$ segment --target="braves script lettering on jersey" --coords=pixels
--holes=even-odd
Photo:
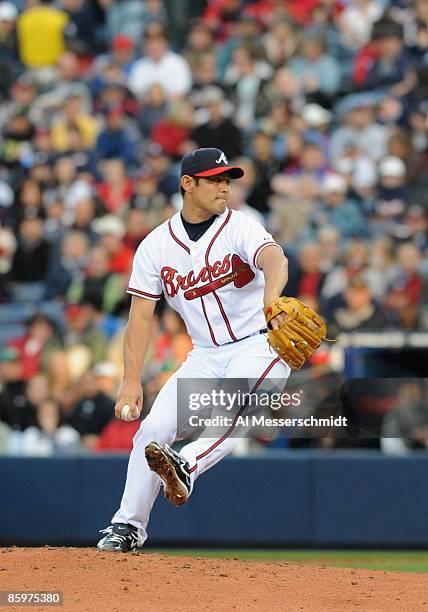
[[[257,266],[257,256],[269,245],[280,247],[263,227],[241,212],[226,209],[196,243],[188,238],[179,213],[151,232],[140,245],[135,256],[128,292],[135,295],[157,300],[164,294],[169,305],[178,312],[185,322],[188,332],[196,346],[217,346],[232,342],[256,332],[266,326],[261,306],[263,301],[264,279],[263,274]]]

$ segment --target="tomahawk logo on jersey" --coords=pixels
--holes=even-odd
[[[244,263],[238,255],[227,254],[223,261],[217,261],[212,265],[204,266],[196,277],[192,269],[187,276],[178,275],[178,271],[168,266],[164,266],[161,270],[161,276],[165,294],[172,298],[182,289],[184,292],[184,297],[189,300],[205,295],[231,282],[235,283],[235,287],[242,287],[253,279],[255,275],[248,264]],[[197,286],[201,281],[205,283],[201,286]],[[210,278],[215,279],[210,281]]]
[[[140,245],[134,259],[133,269],[127,293],[157,301],[163,293],[168,303],[180,314],[195,345],[204,346],[216,346],[236,341],[265,327],[265,321],[262,309],[264,286],[264,277],[257,265],[258,256],[266,246],[272,245],[281,248],[261,225],[241,212],[226,209],[197,242],[190,241],[179,213],[152,231]]]

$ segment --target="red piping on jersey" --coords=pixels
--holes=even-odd
[[[236,424],[237,420],[247,406],[246,403],[239,411],[235,417],[232,424],[227,432],[209,448],[201,454],[196,457],[196,463],[193,467],[189,469],[189,473],[194,472],[197,466],[197,461],[207,456],[211,452],[223,441],[230,435],[234,428]],[[250,394],[254,393],[257,389],[261,383],[266,377],[273,367],[280,361],[280,357],[273,360],[263,373],[254,386],[250,392]]]
[[[220,299],[215,291],[212,292],[216,300],[228,330],[230,336],[234,342],[238,341],[232,330],[231,326]]]
[[[214,333],[208,318],[203,299],[201,298],[201,303],[204,315],[208,326],[212,341],[215,346],[219,346],[215,338]],[[174,233],[171,226],[171,220],[169,220],[168,225],[169,230],[170,234],[175,241],[185,250],[190,254],[190,249],[182,242],[179,239]],[[225,222],[221,227],[212,241],[208,249],[209,250],[214,240],[220,232],[229,219],[231,214],[230,210],[228,216]],[[210,274],[210,280],[212,280],[211,273]],[[234,341],[237,339],[233,337]]]
[[[232,213],[230,209],[225,220],[215,234],[207,248],[205,255],[205,263],[208,271],[209,277],[210,282],[212,282],[212,276],[209,265],[209,253],[215,241],[223,229],[229,221]],[[230,336],[235,343],[237,339],[232,330],[231,325],[226,314],[220,299],[214,290],[213,294],[216,300]]]
[[[203,299],[202,295],[201,298],[201,303],[203,311],[203,313],[207,322],[207,323],[210,333],[212,341],[216,346],[220,346],[219,345],[216,341],[214,334],[207,315],[204,302]]]
[[[227,223],[229,222],[232,212],[230,209],[227,216],[225,220],[215,234],[207,248],[205,255],[205,260],[207,268],[209,268],[209,263],[208,259],[209,255],[209,251],[211,250],[213,244]]]
[[[256,261],[257,255],[258,257],[259,252],[267,246],[272,245],[274,245],[281,249],[280,245],[279,245],[274,241],[271,241],[264,243],[257,248],[254,254],[253,259],[253,266],[257,268]]]
[[[156,299],[160,299],[162,296],[162,294],[153,294],[146,292],[141,291],[137,289],[131,287],[127,287],[127,292],[133,292],[137,294],[142,296]]]
[[[169,231],[173,239],[184,249],[190,254],[190,249],[182,242],[179,239],[174,233],[171,226],[171,219],[170,221],[169,219],[168,224]]]

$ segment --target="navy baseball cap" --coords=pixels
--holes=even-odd
[[[181,165],[181,176],[186,175],[200,177],[209,177],[218,175],[226,172],[234,179],[241,178],[244,174],[243,169],[237,166],[230,165],[224,152],[216,148],[201,148],[188,153],[182,158]]]

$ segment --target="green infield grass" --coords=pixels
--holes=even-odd
[[[330,566],[352,568],[359,568],[379,570],[428,573],[428,551],[414,551],[340,550],[272,550],[230,549],[223,550],[211,549],[158,549],[146,548],[145,552],[155,552],[175,556],[182,556],[237,559],[268,561],[319,566]]]

